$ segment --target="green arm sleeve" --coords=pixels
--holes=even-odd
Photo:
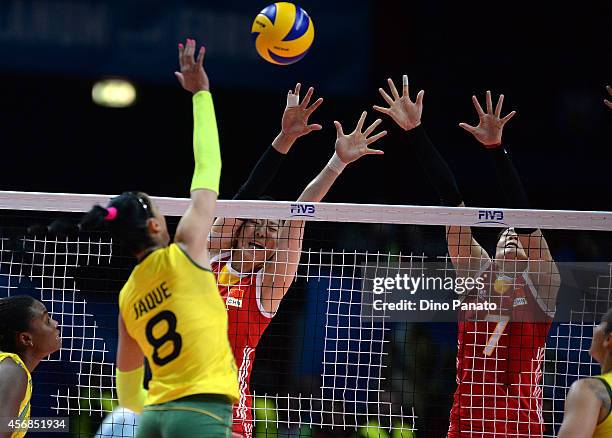
[[[195,168],[191,187],[191,191],[199,189],[207,189],[219,194],[219,184],[221,169],[221,159],[217,127],[213,102],[212,97],[209,91],[200,91],[193,96],[193,106],[194,124],[193,143],[195,164]]]

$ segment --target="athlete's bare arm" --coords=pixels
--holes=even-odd
[[[592,438],[596,427],[599,422],[603,421],[610,410],[610,398],[604,384],[597,379],[588,378],[575,381],[570,388],[566,399],[564,417],[562,425],[559,431],[558,438]]]
[[[299,82],[292,91],[290,89],[287,95],[286,106],[282,116],[281,127],[281,131],[273,141],[272,146],[278,153],[285,155],[289,152],[297,139],[310,133],[310,132],[322,129],[321,125],[317,124],[309,124],[309,118],[324,100],[320,97],[311,105],[309,105],[313,95],[314,89],[310,87],[301,103],[299,102],[301,85]],[[211,232],[211,238],[209,242],[209,247],[211,251],[217,251],[231,248],[234,235],[236,231],[244,221],[243,219],[233,218],[217,218],[213,225]],[[260,160],[253,171],[254,173],[258,172],[257,166],[266,164]],[[268,182],[272,179],[274,175],[268,175]],[[266,187],[259,188],[264,191]]]
[[[121,315],[119,315],[118,326],[118,338],[117,361],[117,366],[121,371],[128,372],[143,366],[144,362],[144,355],[137,342],[131,337],[127,331],[125,324]]]
[[[382,120],[378,119],[362,132],[367,113],[363,112],[354,131],[349,134],[344,134],[342,126],[338,121],[334,122],[337,132],[334,157],[307,186],[298,198],[298,202],[318,202],[322,200],[336,180],[344,166],[355,161],[364,156],[372,154],[383,154],[381,150],[369,149],[369,145],[386,135],[386,130],[372,135]],[[281,229],[278,247],[273,258],[266,263],[262,281],[262,304],[267,312],[275,313],[280,303],[293,281],[297,271],[301,253],[304,229],[304,221],[292,220],[284,223]]]
[[[25,396],[27,388],[27,373],[11,359],[4,359],[0,364],[0,418],[5,421],[10,418],[17,419],[20,405]],[[12,433],[6,432],[0,432],[0,438],[10,438]]]

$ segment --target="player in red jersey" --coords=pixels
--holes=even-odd
[[[240,401],[234,408],[234,437],[251,438],[253,427],[249,386],[250,375],[258,342],[275,314],[285,294],[294,280],[300,259],[304,227],[304,220],[281,221],[273,220],[218,218],[213,227],[210,240],[211,264],[216,275],[220,292],[225,300],[229,315],[229,337],[239,370]],[[286,106],[282,120],[282,131],[263,155],[234,199],[256,199],[260,197],[280,166],[284,157],[298,138],[314,130],[321,129],[320,125],[308,125],[308,118],[323,100],[319,98],[312,106],[308,107],[313,91],[311,87],[299,104],[300,83],[296,88],[288,93]],[[363,111],[355,130],[348,135],[344,134],[340,123],[335,121],[337,136],[334,156],[298,198],[298,202],[319,202],[327,193],[345,166],[367,154],[382,154],[382,151],[368,149],[369,145],[385,135],[385,131],[372,135],[381,120],[376,121],[362,132],[366,116]]]
[[[541,437],[543,433],[541,376],[546,337],[556,309],[556,297],[560,282],[559,273],[542,232],[537,229],[506,229],[500,234],[493,259],[473,237],[470,227],[451,226],[446,229],[448,249],[457,277],[483,278],[484,288],[471,290],[462,297],[464,303],[478,309],[477,303],[496,303],[497,311],[474,310],[458,312],[457,388],[450,416],[449,438],[478,437]],[[431,143],[421,123],[424,91],[419,91],[415,102],[410,101],[407,76],[404,76],[402,97],[390,79],[391,97],[383,89],[378,90],[390,107],[374,107],[379,111],[389,115],[406,131],[418,159],[445,206],[465,206],[449,167]],[[493,111],[491,92],[486,92],[486,113],[473,96],[473,102],[479,117],[479,126],[459,125],[474,136],[488,151],[507,200],[514,208],[527,208],[527,199],[518,175],[501,143],[503,126],[514,115],[514,111],[502,118],[503,94]]]

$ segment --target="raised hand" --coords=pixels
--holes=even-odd
[[[291,139],[294,140],[315,130],[321,130],[322,126],[318,124],[308,124],[308,119],[313,112],[322,104],[324,98],[318,98],[310,107],[308,106],[314,92],[313,86],[309,88],[302,102],[299,102],[301,85],[299,82],[293,91],[289,90],[287,97],[287,103],[282,118],[282,133]]]
[[[336,153],[342,162],[346,164],[350,163],[366,155],[373,154],[380,155],[385,153],[381,150],[371,149],[367,147],[386,135],[388,131],[382,131],[370,137],[370,136],[381,122],[381,118],[372,123],[363,133],[362,130],[368,112],[363,111],[354,131],[348,135],[344,134],[342,126],[338,121],[333,121],[337,131],[337,139],[335,145]]]
[[[195,40],[191,39],[187,39],[184,47],[180,42],[178,46],[180,71],[174,73],[184,89],[194,94],[200,91],[209,91],[209,79],[203,67],[203,61],[206,47],[202,46],[198,52],[197,59],[194,59],[196,44]]]
[[[607,107],[611,109],[612,109],[612,102],[606,99],[604,99],[604,102]],[[612,87],[608,86],[606,86],[606,89],[611,97],[612,97]]]
[[[487,112],[485,113],[480,105],[476,96],[472,96],[473,103],[479,118],[479,122],[477,126],[472,126],[465,123],[460,123],[459,126],[470,133],[481,143],[487,148],[495,147],[501,144],[502,140],[502,134],[504,125],[517,113],[514,110],[501,119],[501,113],[504,97],[503,93],[500,95],[494,112],[493,109],[491,91],[486,91],[486,104]]]
[[[378,91],[390,107],[373,106],[374,110],[390,116],[400,127],[407,131],[411,130],[420,125],[423,106],[423,102],[424,90],[418,92],[415,102],[411,101],[409,94],[408,76],[403,74],[403,87],[402,96],[400,96],[394,83],[389,77],[388,81],[392,97],[387,94],[381,87]]]

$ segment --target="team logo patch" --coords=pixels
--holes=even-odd
[[[511,289],[513,285],[514,279],[510,277],[501,275],[503,276],[501,276],[497,277],[494,283],[493,287],[495,292],[501,295],[505,294],[507,292]]]
[[[241,308],[243,300],[244,293],[244,289],[237,287],[233,287],[228,290],[228,293],[226,301],[226,305]]]
[[[515,307],[523,305],[527,305],[527,298],[525,297],[515,297],[513,303],[513,307]]]

